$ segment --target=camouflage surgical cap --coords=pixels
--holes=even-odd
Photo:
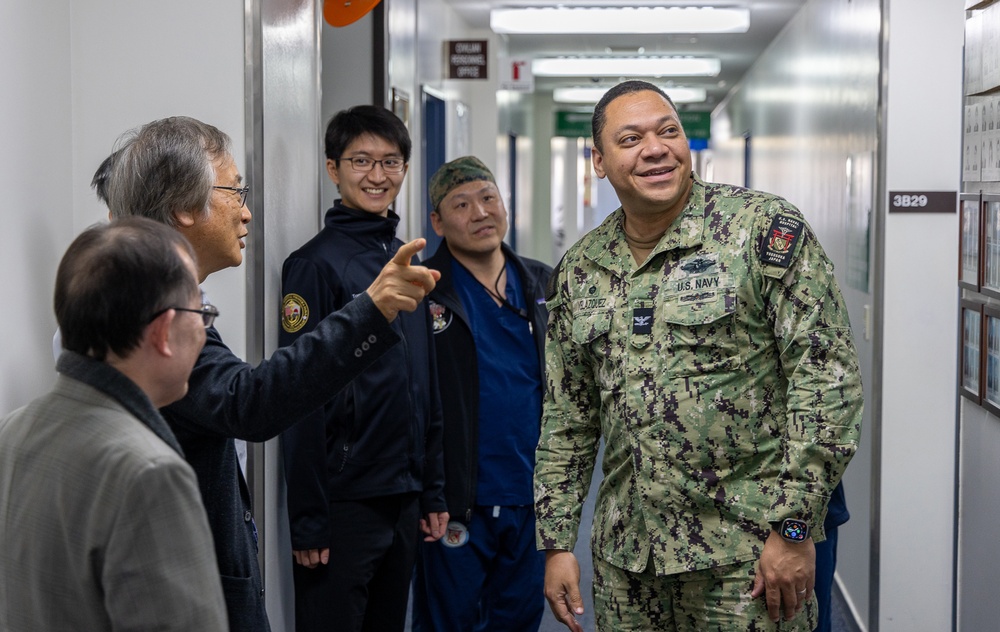
[[[431,178],[429,184],[429,195],[433,210],[437,210],[440,204],[450,191],[466,183],[476,181],[486,181],[496,184],[493,174],[480,160],[472,156],[464,156],[442,165]]]

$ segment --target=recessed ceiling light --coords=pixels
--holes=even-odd
[[[654,34],[677,33],[745,33],[749,30],[750,12],[745,8],[694,7],[663,7],[655,6],[633,7],[582,7],[563,6],[559,7],[510,7],[491,10],[490,19],[491,30],[498,33],[533,34],[600,34],[604,33],[633,34],[650,33]]]
[[[537,76],[583,76],[596,77],[601,76],[622,77],[717,76],[721,69],[721,61],[716,58],[669,57],[567,57],[565,58],[537,58],[532,61],[532,73]]]
[[[573,87],[571,88],[557,88],[553,90],[553,100],[562,103],[577,103],[596,104],[610,88],[590,87]],[[707,93],[704,88],[688,87],[661,87],[675,104],[703,102],[707,99]]]

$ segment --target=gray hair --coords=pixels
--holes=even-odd
[[[112,217],[143,216],[171,226],[176,224],[175,213],[189,211],[207,212],[209,200],[216,177],[213,162],[230,154],[230,138],[215,127],[189,117],[171,117],[151,122],[124,134],[116,144],[113,162],[106,184],[107,201]]]

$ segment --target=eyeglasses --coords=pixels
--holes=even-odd
[[[403,172],[405,165],[405,161],[401,158],[388,158],[381,160],[377,160],[367,157],[355,157],[351,158],[343,157],[337,160],[345,160],[350,162],[354,171],[366,173],[372,171],[376,164],[381,164],[383,171],[388,174],[398,174]]]
[[[216,186],[211,187],[214,189],[226,190],[234,192],[238,194],[240,198],[240,206],[242,207],[245,203],[250,189],[249,185],[242,187]]]
[[[220,314],[219,310],[213,305],[206,303],[199,308],[189,308],[174,306],[164,308],[153,314],[147,322],[151,322],[164,313],[172,309],[176,311],[190,312],[200,314],[205,328],[209,328],[213,325],[214,321]]]

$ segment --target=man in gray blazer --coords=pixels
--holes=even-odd
[[[53,390],[0,421],[0,631],[136,630],[217,631],[227,630],[226,608],[216,565],[212,537],[193,469],[184,459],[181,446],[157,409],[185,396],[187,381],[217,311],[201,301],[193,249],[177,231],[148,219],[130,218],[86,229],[70,246],[58,267],[54,302],[64,350],[57,363],[58,376]]]

